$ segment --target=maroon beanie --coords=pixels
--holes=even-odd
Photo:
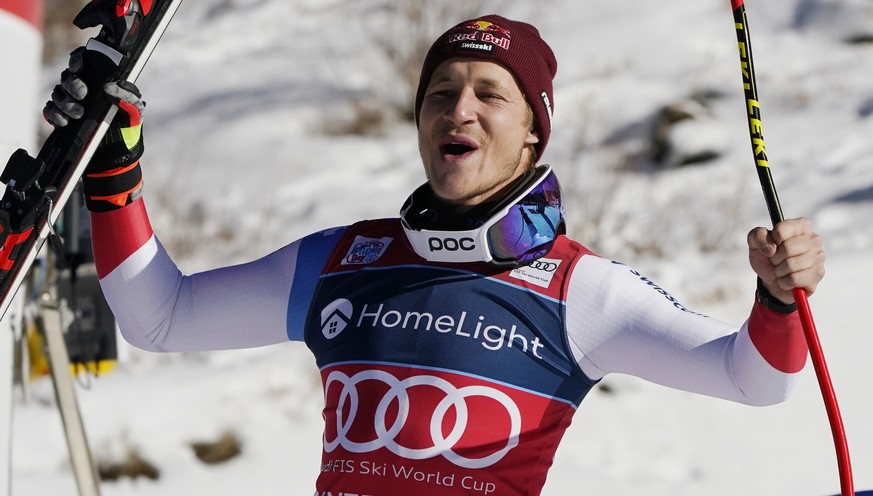
[[[497,15],[488,15],[461,23],[450,29],[436,40],[428,52],[423,64],[415,101],[415,118],[418,123],[426,88],[435,69],[443,62],[452,58],[467,58],[487,60],[500,63],[514,75],[535,116],[534,128],[540,140],[534,145],[538,157],[542,157],[551,129],[552,111],[554,102],[552,81],[557,71],[557,61],[551,49],[540,36],[538,30],[528,23],[513,21]]]

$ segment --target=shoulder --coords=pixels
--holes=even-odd
[[[328,271],[344,271],[355,268],[417,262],[417,258],[407,245],[399,218],[383,218],[385,219],[364,220],[342,228],[328,232],[314,234],[309,237],[309,244],[313,246],[318,242],[322,246],[317,250],[325,259],[329,258],[327,267]]]
[[[560,301],[566,301],[567,285],[581,259],[588,258],[600,258],[593,251],[561,234],[556,240],[550,251],[542,257],[528,264],[509,270],[489,275],[493,278],[512,285],[522,287],[539,294]]]
[[[556,255],[563,258],[574,259],[578,259],[584,256],[589,256],[597,258],[601,257],[592,250],[577,241],[570,238],[565,235],[561,235],[555,240],[555,245],[549,255]]]
[[[297,240],[286,247],[296,252],[298,263],[323,263],[335,249],[342,240],[351,226],[339,226],[315,232]]]

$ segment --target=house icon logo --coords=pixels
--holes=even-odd
[[[322,310],[321,315],[322,335],[329,340],[334,338],[340,334],[348,325],[352,317],[354,311],[352,303],[346,299],[340,298],[330,303]]]

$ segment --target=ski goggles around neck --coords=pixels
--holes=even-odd
[[[466,230],[441,230],[421,228],[419,219],[426,215],[427,207],[426,200],[429,187],[426,183],[412,194],[401,209],[401,222],[407,238],[416,254],[429,261],[454,263],[485,262],[497,267],[513,268],[527,264],[543,256],[550,251],[559,234],[563,234],[565,230],[560,186],[554,173],[549,165],[541,165],[534,168],[500,201],[484,216],[481,224],[477,228]]]

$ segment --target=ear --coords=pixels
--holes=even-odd
[[[532,126],[527,135],[524,141],[526,145],[533,145],[540,142],[539,134]]]
[[[539,134],[531,129],[525,138],[522,153],[528,155],[521,160],[531,166],[535,165],[538,159],[537,152],[535,146],[539,141]]]

